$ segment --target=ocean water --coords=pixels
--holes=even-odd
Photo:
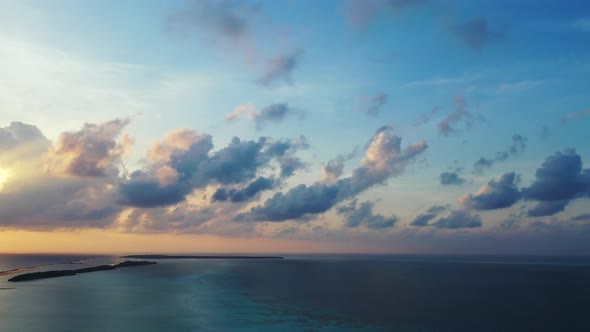
[[[157,265],[128,268],[19,283],[5,282],[13,275],[0,275],[0,331],[282,331],[577,331],[590,331],[590,258],[386,255],[294,255],[282,260],[159,260]],[[0,255],[0,271],[43,265],[38,270],[70,269],[121,261],[119,257],[93,256]]]

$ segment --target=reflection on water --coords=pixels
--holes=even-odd
[[[0,288],[13,288],[0,290],[0,331],[255,331],[561,331],[566,325],[568,331],[590,331],[587,301],[590,296],[590,266],[564,260],[559,264],[481,264],[472,259],[459,264],[453,257],[437,261],[431,257],[414,256],[412,261],[400,256],[338,257],[308,256],[269,261],[193,260],[160,261],[158,265],[113,270],[60,278],[13,284],[0,279]],[[98,259],[117,260],[103,257]]]

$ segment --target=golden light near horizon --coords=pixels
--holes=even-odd
[[[4,185],[7,181],[11,174],[11,171],[7,169],[4,169],[0,168],[0,191],[3,189]]]

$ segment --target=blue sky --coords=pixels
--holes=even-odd
[[[0,213],[0,228],[41,232],[95,228],[122,234],[183,234],[328,243],[323,251],[589,253],[590,209],[589,133],[590,125],[590,7],[585,1],[438,1],[434,0],[296,1],[0,1],[0,131],[0,206],[23,205]],[[60,187],[62,198],[37,206],[29,201],[48,202],[39,192],[55,193]],[[433,215],[425,225],[412,224],[419,215]],[[278,154],[273,152],[279,142],[289,148]]]

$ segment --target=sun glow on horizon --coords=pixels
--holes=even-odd
[[[9,170],[0,168],[0,191],[3,189],[4,185],[7,181],[11,174],[11,171]]]

